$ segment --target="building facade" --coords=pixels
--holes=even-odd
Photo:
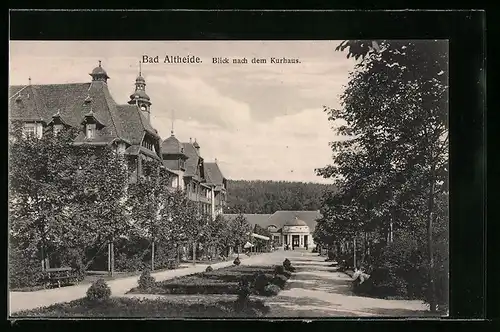
[[[320,211],[278,211],[273,214],[243,214],[254,228],[256,224],[268,230],[271,234],[274,246],[283,247],[287,246],[291,249],[299,248],[312,249],[316,246],[313,239],[312,235],[316,226],[317,221],[321,216]],[[237,214],[224,214],[228,219],[236,218]]]
[[[109,91],[107,82],[110,78],[99,61],[99,65],[92,70],[90,82],[80,83],[31,85],[31,78],[28,85],[9,86],[9,121],[22,123],[25,134],[41,137],[48,132],[56,133],[67,126],[79,129],[79,133],[73,142],[75,146],[86,144],[98,146],[112,146],[117,152],[126,156],[130,181],[133,182],[143,175],[143,163],[148,160],[159,160],[169,175],[169,188],[180,189],[185,191],[191,201],[197,202],[200,210],[209,214],[214,218],[221,213],[226,201],[226,187],[227,181],[216,162],[205,162],[201,155],[199,143],[195,140],[184,143],[179,142],[172,132],[171,136],[163,141],[151,122],[151,100],[146,91],[146,82],[140,70],[135,82],[135,89],[126,105],[120,105],[115,102]]]

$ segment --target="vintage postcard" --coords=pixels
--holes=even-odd
[[[9,306],[11,318],[184,318],[439,317],[448,315],[448,41],[437,40],[328,40],[320,41],[10,41],[9,72]]]

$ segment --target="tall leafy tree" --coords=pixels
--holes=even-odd
[[[433,241],[433,225],[440,210],[436,208],[437,196],[447,193],[448,159],[448,129],[447,114],[448,87],[447,44],[440,41],[344,41],[337,50],[347,50],[348,55],[360,59],[341,98],[341,109],[326,108],[330,120],[338,126],[338,134],[345,138],[331,144],[334,154],[334,163],[318,170],[320,176],[337,179],[339,191],[326,199],[322,210],[324,218],[344,230],[351,229],[355,231],[397,227],[414,229],[423,223],[427,230],[427,235],[430,293],[429,299],[431,310],[436,310]]]
[[[151,240],[151,269],[154,270],[155,243],[161,236],[162,228],[169,226],[161,216],[162,209],[168,209],[167,203],[169,195],[168,187],[169,179],[167,173],[162,170],[158,161],[143,161],[143,168],[144,176],[139,177],[138,181],[129,185],[128,192],[128,203],[131,213],[130,217],[133,221],[134,226],[145,236]]]
[[[77,160],[78,170],[75,180],[79,189],[77,199],[73,205],[74,218],[79,224],[78,230],[85,232],[98,243],[109,243],[109,263],[110,273],[113,273],[114,256],[113,244],[119,237],[127,234],[131,226],[128,219],[127,203],[128,173],[124,155],[117,152],[113,146],[97,147],[89,145],[84,145],[75,149],[80,156]]]
[[[235,244],[238,250],[238,257],[241,251],[241,247],[248,241],[250,233],[252,229],[250,224],[246,218],[243,214],[239,214],[236,218],[234,218],[230,225],[231,225],[231,233],[234,238]]]
[[[71,235],[61,232],[62,229],[72,229],[67,207],[75,201],[77,188],[74,179],[77,170],[73,151],[72,140],[77,133],[72,130],[65,130],[56,136],[49,133],[41,138],[31,136],[25,137],[19,124],[13,122],[10,127],[9,156],[9,228],[13,241],[26,252],[39,253],[39,259],[44,260],[50,247],[54,249],[71,245],[74,239]]]

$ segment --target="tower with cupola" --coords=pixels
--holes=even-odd
[[[130,99],[128,103],[132,105],[137,105],[141,111],[148,121],[150,121],[150,113],[151,103],[150,98],[147,94],[145,90],[146,84],[144,77],[142,76],[142,72],[141,63],[139,63],[139,73],[135,81],[135,89],[134,93],[130,95]]]

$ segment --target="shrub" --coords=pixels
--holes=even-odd
[[[205,271],[206,272],[212,272],[213,270],[214,269],[210,266],[208,266]]]
[[[289,259],[287,258],[286,258],[283,263],[284,268],[287,270],[288,270],[288,267],[291,266],[291,263]]]
[[[155,279],[151,274],[149,269],[145,269],[141,274],[138,281],[139,289],[143,289],[143,290],[152,288],[155,284]]]
[[[280,265],[279,265],[275,267],[274,273],[278,275],[283,275],[285,273],[285,269],[284,266]]]
[[[240,312],[244,310],[248,307],[249,303],[249,296],[251,292],[251,286],[249,282],[246,278],[242,278],[238,284],[237,293],[238,297],[236,301],[235,302],[235,306],[234,308],[236,312]]]
[[[267,278],[265,274],[261,272],[258,272],[254,274],[252,278],[253,282],[253,289],[259,294],[264,294],[264,290],[265,288],[268,284],[269,283]]]
[[[271,284],[266,285],[264,289],[264,295],[268,296],[272,296],[276,295],[280,292],[281,288],[280,287],[276,285],[271,283]]]
[[[241,262],[238,256],[233,262],[233,264],[237,266],[241,264]]]
[[[96,280],[88,289],[86,295],[86,299],[93,302],[98,301],[104,301],[109,299],[111,295],[111,290],[103,278]]]
[[[287,280],[287,278],[285,276],[281,275],[275,275],[273,279],[272,278],[272,283],[277,286],[283,289]]]
[[[335,252],[333,250],[329,250],[327,256],[328,254],[328,259],[326,260],[331,261],[335,260]]]

